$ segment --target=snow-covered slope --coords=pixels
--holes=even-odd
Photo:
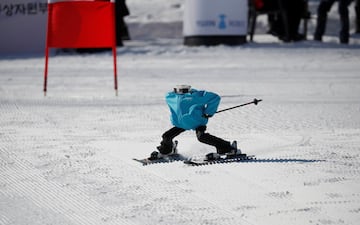
[[[236,47],[219,46],[190,48],[183,46],[181,38],[148,40],[133,40],[125,43],[125,47],[118,49],[119,97],[115,96],[112,77],[112,57],[110,53],[88,55],[60,54],[50,58],[48,94],[45,98],[42,92],[44,59],[43,55],[0,57],[0,224],[10,225],[41,224],[72,225],[87,224],[235,224],[272,225],[339,224],[356,225],[360,218],[360,155],[360,63],[360,42],[358,36],[352,36],[350,46],[338,45],[336,37],[326,36],[327,43],[304,42],[284,44],[266,35],[257,35],[254,43]],[[146,157],[159,143],[162,133],[171,127],[168,109],[164,102],[164,94],[175,85],[188,82],[198,89],[208,89],[222,96],[221,109],[259,98],[264,100],[257,106],[252,105],[218,114],[209,121],[208,132],[229,140],[236,140],[243,151],[257,157],[257,162],[243,162],[192,167],[180,162],[143,166],[131,159]],[[215,150],[198,142],[193,132],[189,131],[178,137],[180,153],[189,156],[205,154]],[[159,1],[153,1],[152,7],[163,7]],[[128,4],[133,7],[141,1],[134,1]]]

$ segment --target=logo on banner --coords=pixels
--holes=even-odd
[[[220,21],[218,27],[220,29],[226,29],[227,25],[226,27],[226,22],[225,18],[226,20],[226,15],[222,14],[220,16],[219,14]]]
[[[200,28],[216,28],[221,30],[225,30],[229,28],[237,28],[244,27],[245,24],[244,21],[240,20],[235,20],[227,19],[227,15],[225,14],[222,14],[218,15],[218,20],[211,19],[205,20],[198,20],[196,21],[196,25]]]

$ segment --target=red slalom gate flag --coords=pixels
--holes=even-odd
[[[115,20],[115,0],[48,0],[48,22],[47,29],[46,56],[44,82],[44,91],[46,94],[47,86],[48,54],[48,50],[50,47],[61,48],[103,48],[110,47],[113,49],[114,63],[114,68],[115,90],[117,91],[116,57],[116,43]]]
[[[63,1],[49,0],[48,8],[50,17],[49,16],[48,35],[48,43],[49,47],[75,48],[98,47],[111,47],[115,42],[114,28],[115,28],[114,20],[111,16],[113,13],[114,5],[107,1]]]

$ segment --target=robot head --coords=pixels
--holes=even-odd
[[[189,85],[176,85],[175,89],[174,87],[174,92],[178,94],[184,94],[190,92],[191,88],[191,86]]]

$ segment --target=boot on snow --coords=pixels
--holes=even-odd
[[[168,155],[177,154],[177,147],[178,141],[176,140],[172,143],[171,150],[169,153],[166,154],[160,153],[165,151],[163,151],[163,146],[161,145],[157,147],[158,151],[153,151],[148,159],[153,160],[163,158]]]
[[[231,145],[232,148],[230,152],[225,155],[229,156],[234,156],[242,154],[241,150],[237,147],[237,141],[234,140]]]

